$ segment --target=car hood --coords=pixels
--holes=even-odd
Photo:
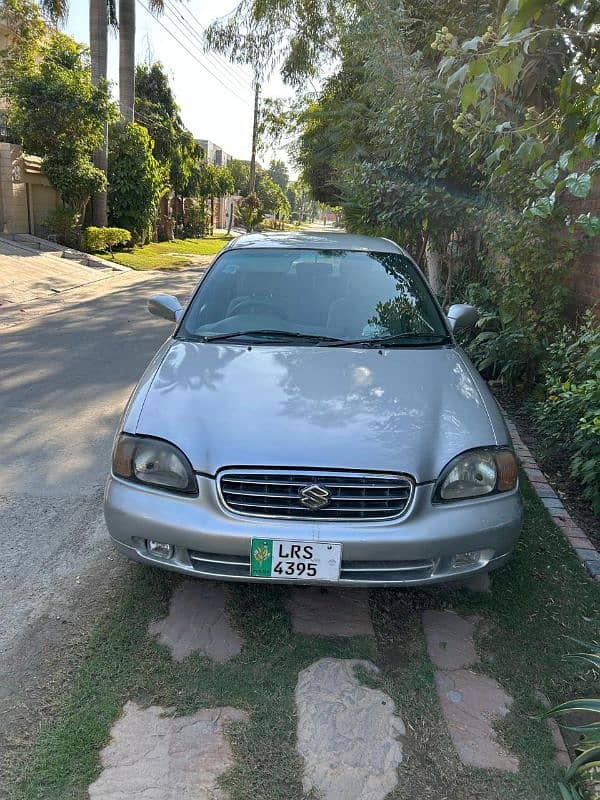
[[[182,448],[197,472],[215,474],[220,468],[234,466],[262,466],[394,471],[412,474],[418,482],[434,480],[452,457],[469,448],[497,443],[505,437],[505,428],[487,388],[457,348],[423,348],[373,349],[259,345],[251,347],[227,343],[199,343],[175,340],[165,348],[156,368],[142,380],[124,421],[124,430],[164,438]]]

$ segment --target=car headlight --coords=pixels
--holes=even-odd
[[[512,490],[516,487],[518,474],[516,458],[512,450],[506,447],[487,447],[468,451],[454,458],[444,469],[439,477],[433,497],[433,502],[439,503],[478,497]]]
[[[174,445],[164,440],[147,437],[121,434],[113,451],[112,467],[114,475],[133,481],[180,493],[196,494],[198,490],[197,482],[192,468],[184,453]]]

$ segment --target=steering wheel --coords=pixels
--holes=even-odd
[[[232,301],[228,309],[228,316],[232,316],[240,314],[245,310],[255,309],[261,309],[270,313],[282,319],[286,319],[289,317],[284,310],[272,305],[268,301],[264,301],[251,298],[240,298]]]

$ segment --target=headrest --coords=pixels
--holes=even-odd
[[[325,277],[331,275],[332,271],[332,267],[331,263],[327,262],[301,261],[294,262],[295,271],[298,276],[307,277],[309,276],[319,278]]]

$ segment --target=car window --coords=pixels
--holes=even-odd
[[[179,338],[202,338],[241,331],[276,330],[342,339],[375,338],[400,334],[447,335],[447,329],[428,288],[410,260],[402,254],[337,250],[283,249],[228,250],[218,259],[201,285],[187,310],[178,333]]]

